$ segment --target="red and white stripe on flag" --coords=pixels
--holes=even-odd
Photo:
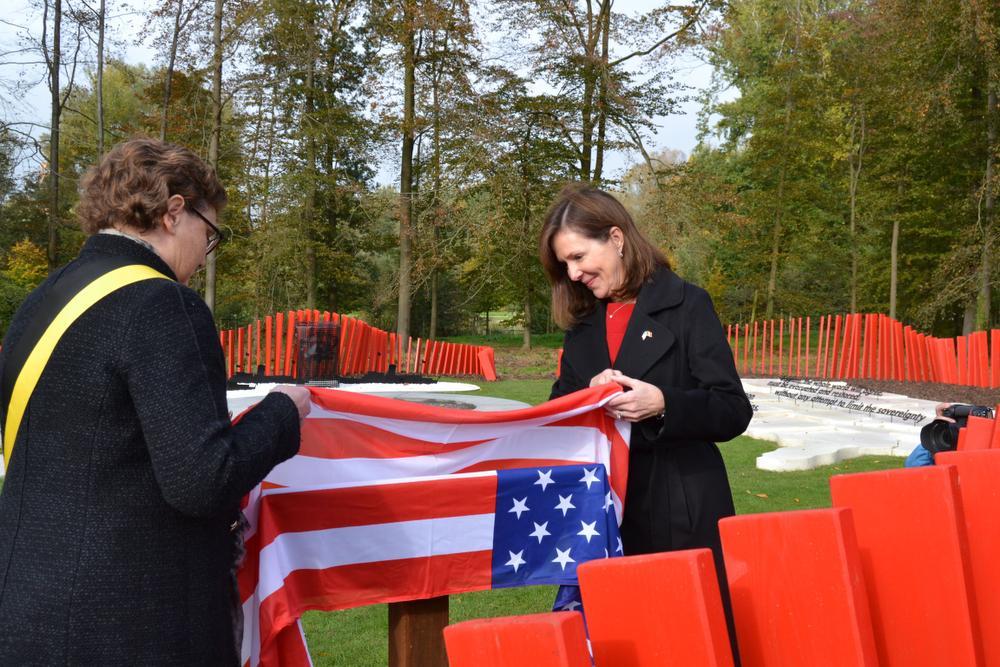
[[[627,482],[629,423],[613,421],[601,407],[622,389],[611,383],[577,392],[532,408],[501,412],[480,412],[443,408],[331,389],[312,389],[313,409],[303,425],[300,453],[277,467],[247,498],[246,558],[238,574],[244,617],[243,662],[252,666],[310,664],[298,618],[309,609],[335,610],[369,604],[416,599],[489,588],[497,481],[494,470],[590,463],[605,464],[619,521]]]

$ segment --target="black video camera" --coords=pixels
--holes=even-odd
[[[921,445],[932,454],[944,451],[950,451],[955,449],[957,445],[959,429],[965,427],[970,416],[992,419],[995,415],[991,408],[984,406],[976,406],[965,404],[954,404],[942,410],[942,416],[954,419],[954,423],[940,419],[936,419],[922,428],[920,434]]]

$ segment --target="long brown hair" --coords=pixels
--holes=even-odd
[[[622,252],[624,275],[622,283],[612,295],[615,299],[626,300],[636,298],[641,287],[659,267],[669,268],[669,261],[638,229],[629,213],[616,198],[606,192],[586,184],[570,184],[565,187],[547,211],[541,232],[539,250],[541,262],[552,288],[552,312],[555,322],[564,329],[571,327],[595,307],[597,299],[586,286],[569,278],[565,264],[557,258],[551,242],[561,229],[569,229],[588,238],[608,242],[613,227],[620,228],[625,240]]]

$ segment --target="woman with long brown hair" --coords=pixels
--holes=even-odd
[[[745,430],[753,414],[721,325],[707,292],[675,275],[665,257],[641,233],[624,207],[610,194],[583,184],[566,187],[547,212],[540,239],[540,258],[552,288],[552,308],[555,321],[566,330],[559,376],[552,389],[551,399],[590,386],[613,382],[626,389],[605,406],[614,417],[631,423],[629,472],[621,534],[626,555],[701,547],[713,549],[727,614],[730,618],[718,529],[718,519],[735,514],[724,462],[715,443],[735,438]]]

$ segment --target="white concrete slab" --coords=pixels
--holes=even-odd
[[[805,380],[784,380],[774,378],[744,380],[743,384],[755,408],[754,418],[746,432],[749,436],[774,442],[780,447],[757,458],[757,468],[774,471],[806,470],[864,455],[906,457],[919,442],[919,429],[934,417],[935,402],[911,398],[897,394],[862,391],[849,388],[845,382],[817,382]]]

